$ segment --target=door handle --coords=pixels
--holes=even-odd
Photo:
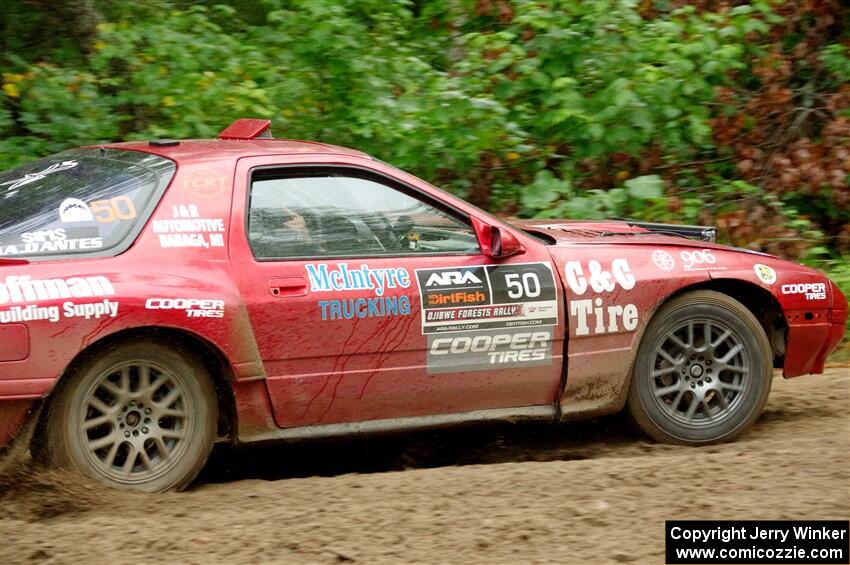
[[[276,297],[305,296],[307,293],[307,281],[301,277],[278,277],[269,279],[269,289],[271,294]]]

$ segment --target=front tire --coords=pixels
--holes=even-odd
[[[662,307],[650,322],[640,345],[628,397],[628,411],[638,427],[655,440],[668,443],[694,445],[731,440],[755,422],[763,410],[770,390],[772,374],[772,351],[763,327],[748,309],[735,299],[715,291],[695,291],[673,299]]]
[[[154,492],[186,488],[197,475],[207,460],[215,439],[217,416],[216,394],[207,371],[195,358],[155,341],[139,341],[108,350],[83,362],[63,385],[50,409],[47,425],[47,460],[57,466],[70,466],[99,481],[113,487]]]

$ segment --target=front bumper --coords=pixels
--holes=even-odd
[[[786,312],[786,319],[788,323],[788,331],[783,376],[789,378],[809,374],[819,374],[823,372],[826,359],[836,348],[843,338],[849,311],[845,310],[827,310],[815,312],[792,311]],[[812,316],[810,320],[806,318]]]

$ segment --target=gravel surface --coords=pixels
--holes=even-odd
[[[33,470],[24,462],[6,466],[0,481],[0,563],[109,563],[138,561],[172,563],[663,563],[665,519],[850,519],[850,368],[785,381],[777,377],[765,413],[755,427],[734,443],[693,449],[653,444],[632,432],[620,416],[564,426],[508,424],[353,441],[329,441],[305,445],[218,449],[195,486],[187,492],[158,495],[130,494],[102,489],[80,478],[50,471]]]

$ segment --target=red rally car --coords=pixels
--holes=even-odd
[[[842,338],[849,309],[843,293],[820,272],[772,256],[713,244],[709,229],[628,222],[504,222],[431,185],[360,152],[324,144],[271,138],[266,120],[238,120],[214,140],[129,142],[70,150],[0,174],[0,445],[19,435],[52,464],[73,467],[109,485],[153,491],[186,487],[202,468],[214,443],[301,439],[452,425],[494,419],[574,420],[627,410],[640,428],[657,441],[700,444],[731,439],[757,420],[768,396],[774,367],[787,378],[822,372],[825,359]]]

